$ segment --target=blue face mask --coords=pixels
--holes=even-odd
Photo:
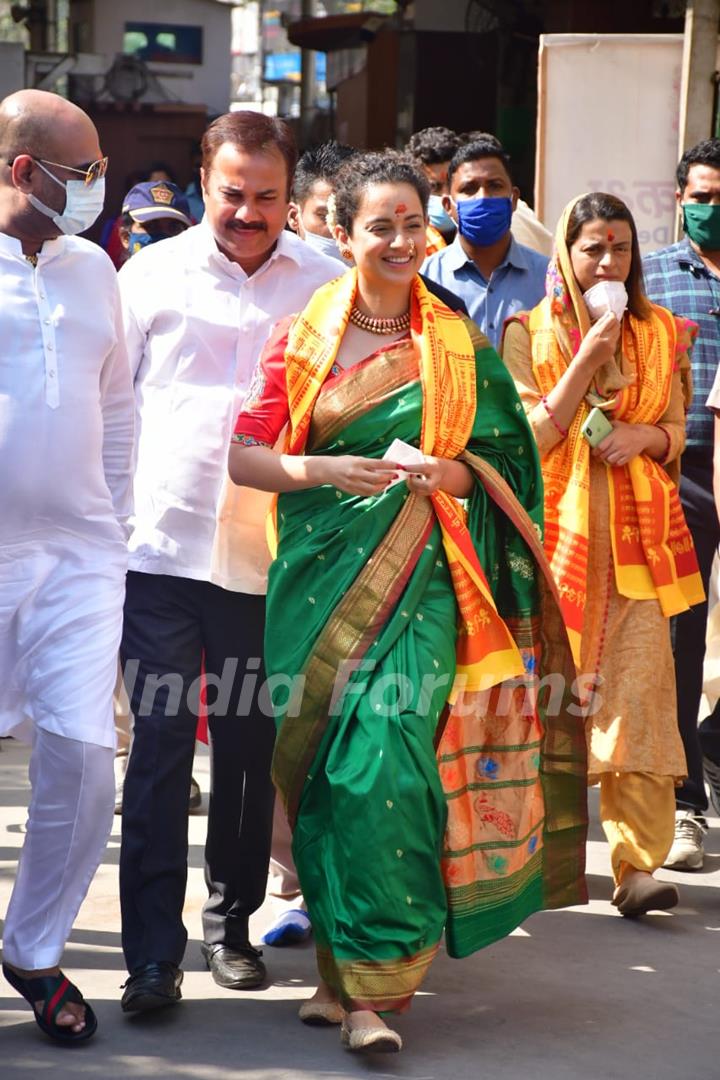
[[[508,197],[482,197],[471,199],[459,199],[456,203],[458,218],[458,227],[460,234],[468,240],[472,245],[480,247],[490,246],[502,238],[510,230],[512,215],[512,199]]]
[[[428,203],[428,215],[431,225],[442,232],[454,231],[455,224],[450,216],[443,207],[442,197],[437,195],[430,195]]]
[[[143,233],[131,233],[129,239],[129,256],[134,255],[145,247],[163,238],[160,234],[153,236],[146,232]]]

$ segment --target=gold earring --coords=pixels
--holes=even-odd
[[[340,250],[340,253],[343,259],[350,261],[354,258],[350,249],[346,247],[342,247]]]

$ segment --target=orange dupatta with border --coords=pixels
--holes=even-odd
[[[411,334],[418,353],[423,396],[421,451],[428,456],[456,458],[465,448],[472,429],[476,406],[475,375],[475,350],[463,321],[431,296],[421,279],[416,276],[411,293]],[[461,617],[457,646],[456,686],[466,692],[481,691],[507,679],[525,674],[521,653],[497,609],[466,525],[465,511],[457,500],[440,490],[430,497],[442,531],[443,541]],[[290,421],[285,447],[287,453],[300,454],[306,443],[314,405],[332,366],[347,325],[357,289],[357,273],[355,269],[317,290],[312,299],[292,325],[285,354]]]
[[[675,484],[657,461],[642,453],[624,466],[608,467],[611,539],[617,592],[631,599],[658,599],[665,617],[670,617],[705,599],[692,539],[686,523]],[[590,448],[580,430],[591,408],[584,400],[569,427],[568,435],[541,459],[545,490],[545,549],[560,591],[562,606],[575,661],[579,664],[587,586],[589,519]],[[613,418],[627,422],[656,424],[666,410],[671,393],[677,343],[677,327],[673,314],[651,303],[649,318],[641,319],[627,313],[623,319],[622,349],[636,375],[631,383],[611,364],[603,375],[616,392]],[[573,272],[565,239],[568,219],[577,199],[566,207],[557,228],[555,258],[548,272],[548,296],[528,315],[533,370],[540,392],[545,396],[557,385],[591,324]]]

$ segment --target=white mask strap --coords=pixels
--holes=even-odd
[[[33,159],[40,169],[48,176],[60,186],[67,191],[66,183],[60,180],[48,169],[37,159]]]

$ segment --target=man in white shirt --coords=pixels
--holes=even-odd
[[[262,666],[266,573],[269,560],[263,523],[268,500],[226,487],[226,460],[231,437],[257,359],[275,321],[303,308],[316,288],[338,275],[338,264],[284,230],[297,148],[285,122],[244,110],[218,118],[204,135],[202,180],[206,212],[202,223],[133,257],[119,275],[131,367],[135,377],[138,428],[136,490],[122,654],[135,723],[134,739],[125,783],[120,871],[124,953],[130,975],[121,1004],[125,1011],[146,1011],[180,1000],[181,964],[187,938],[182,918],[187,866],[187,799],[197,718],[197,698],[202,663],[206,672],[212,773],[205,869],[209,895],[203,911],[203,955],[217,983],[241,990],[261,984],[266,971],[248,936],[248,918],[265,896],[274,797],[269,772],[275,729],[268,701],[257,700],[264,678]]]
[[[30,766],[32,788],[26,836],[4,927],[3,972],[10,983],[33,1005],[40,1028],[56,1041],[74,1042],[88,1039],[98,1026],[94,1014],[57,966],[74,920],[104,850],[112,819],[114,736],[112,697],[121,628],[127,554],[125,524],[130,512],[134,406],[114,267],[102,249],[73,235],[90,227],[103,206],[105,166],[94,125],[80,109],[54,94],[24,90],[0,102],[0,274],[3,300],[0,310],[0,472],[2,488],[0,523],[0,734],[29,735],[33,743]]]

